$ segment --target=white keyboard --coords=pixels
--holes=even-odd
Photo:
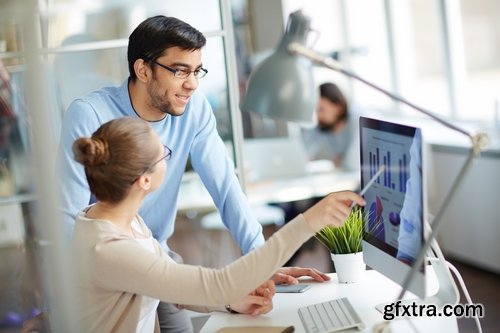
[[[303,324],[308,333],[324,333],[333,332],[350,328],[364,329],[365,325],[346,297],[337,299],[300,308],[298,311]]]

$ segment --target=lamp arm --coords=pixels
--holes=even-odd
[[[482,132],[476,134],[472,134],[465,130],[439,117],[430,111],[420,107],[400,96],[394,94],[366,80],[354,73],[347,70],[338,62],[332,58],[327,57],[304,46],[299,43],[295,42],[288,45],[288,49],[291,53],[299,55],[309,59],[314,62],[328,68],[339,72],[347,76],[362,82],[367,85],[391,98],[404,104],[424,114],[445,126],[468,137],[470,140],[473,148],[474,154],[476,154],[485,149],[489,142],[487,134]]]
[[[305,57],[316,63],[362,82],[367,85],[391,98],[404,104],[424,114],[445,126],[468,137],[470,139],[472,147],[467,159],[466,159],[445,198],[433,222],[432,231],[427,238],[410,270],[402,284],[402,289],[397,300],[402,300],[419,268],[423,263],[430,248],[442,224],[442,218],[445,212],[459,188],[468,171],[469,171],[473,161],[481,151],[485,149],[489,142],[487,134],[483,132],[472,134],[465,130],[439,117],[433,113],[418,106],[409,101],[382,88],[343,68],[341,64],[332,58],[320,54],[298,43],[294,42],[289,44],[288,49],[291,53]]]

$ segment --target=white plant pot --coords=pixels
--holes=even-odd
[[[335,254],[331,253],[331,257],[334,263],[339,283],[352,283],[360,281],[363,276],[366,269],[366,266],[363,259],[363,252],[357,252],[359,253],[347,254]]]

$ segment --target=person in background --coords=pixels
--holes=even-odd
[[[341,226],[349,214],[351,203],[366,204],[360,195],[349,191],[332,193],[303,214],[299,215],[276,233],[262,246],[222,269],[214,269],[178,264],[165,253],[140,216],[139,209],[146,198],[160,188],[169,170],[167,161],[177,153],[169,149],[146,121],[136,118],[126,117],[105,122],[91,137],[79,137],[73,144],[74,158],[84,166],[87,181],[97,201],[83,209],[77,214],[72,243],[75,266],[75,290],[78,301],[76,330],[87,333],[98,332],[159,332],[155,314],[159,299],[198,311],[228,311],[255,315],[269,312],[272,308],[272,298],[275,292],[273,282],[268,279],[292,254],[305,241],[326,225]],[[169,184],[164,184],[163,188],[170,189]]]
[[[313,128],[303,130],[302,135],[303,141],[310,160],[320,160],[324,159],[333,161],[336,166],[341,166],[351,140],[351,132],[348,123],[348,103],[338,86],[333,83],[324,83],[319,86],[320,96],[316,109],[317,125]]]
[[[169,163],[169,172],[163,185],[145,199],[139,212],[151,231],[153,236],[171,256],[181,261],[180,257],[168,249],[166,241],[173,234],[177,210],[176,206],[178,192],[188,159],[204,183],[220,213],[223,221],[244,254],[251,252],[264,243],[262,227],[254,217],[234,171],[234,165],[221,138],[218,134],[213,110],[204,95],[198,89],[198,81],[209,72],[203,67],[201,51],[206,42],[204,35],[188,24],[178,19],[159,15],[148,18],[136,27],[129,37],[128,52],[129,77],[118,87],[105,87],[73,101],[65,113],[61,133],[59,155],[61,210],[70,236],[77,212],[95,201],[85,177],[84,168],[73,160],[72,145],[77,138],[89,136],[102,124],[110,120],[126,116],[139,118],[148,121],[163,143],[168,145],[175,151]],[[186,313],[169,303],[161,302],[158,311],[162,332],[192,332],[192,325]],[[272,277],[275,283],[298,283],[296,278],[307,275],[318,281],[330,280],[328,276],[314,269],[293,267],[281,267]]]

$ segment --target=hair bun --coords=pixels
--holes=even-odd
[[[82,164],[86,166],[107,164],[109,160],[110,156],[108,147],[107,143],[100,139],[94,138],[79,138],[74,142],[73,146],[73,150],[76,160]]]

